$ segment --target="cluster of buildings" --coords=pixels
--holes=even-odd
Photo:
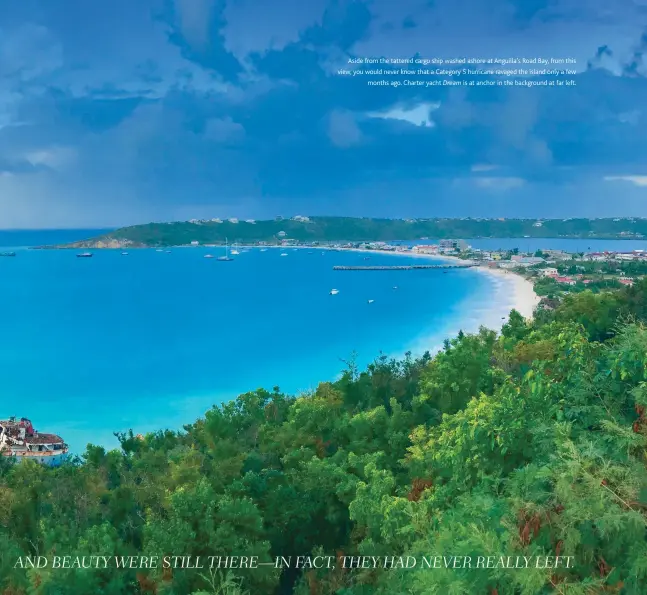
[[[647,261],[647,253],[643,250],[634,250],[629,252],[604,252],[588,253],[583,256],[582,260],[595,261]]]
[[[189,223],[198,225],[211,223],[215,223],[219,224],[224,223],[225,220],[219,218],[213,218],[211,219],[191,219],[186,222]],[[230,223],[236,224],[240,223],[240,220],[236,218],[230,218],[226,220],[226,221]],[[256,224],[256,221],[253,219],[248,219],[243,222],[250,224]]]
[[[233,224],[237,224],[243,222],[237,218],[219,219],[221,218],[201,219],[194,218],[185,222],[198,225],[203,224],[215,223],[220,224],[225,222],[225,221]],[[310,218],[306,216],[296,215],[287,219],[281,216],[275,217],[275,221],[282,221],[289,220],[297,222],[306,223],[310,222]],[[256,220],[252,219],[246,219],[243,223],[256,224]]]
[[[423,254],[442,254],[459,253],[464,252],[470,249],[470,246],[464,240],[444,239],[445,240],[440,240],[438,244],[426,245],[416,245],[410,251]]]
[[[575,285],[578,281],[586,285],[590,284],[593,280],[589,279],[585,279],[583,274],[579,274],[568,276],[560,275],[559,271],[555,268],[549,267],[538,270],[539,277],[550,278],[561,284],[570,285]],[[629,286],[633,285],[634,279],[631,277],[622,276],[617,279],[619,283]]]

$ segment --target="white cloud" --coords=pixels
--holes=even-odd
[[[59,170],[74,162],[77,153],[74,149],[66,147],[54,147],[30,152],[25,155],[25,159],[34,166],[43,165],[55,170]]]
[[[603,179],[606,181],[620,181],[627,182],[631,183],[636,186],[647,186],[647,176],[643,175],[627,175],[625,176],[605,176]]]
[[[298,40],[301,33],[310,26],[320,22],[326,5],[320,0],[274,0],[270,2],[256,2],[252,0],[238,0],[226,4],[224,11],[226,23],[223,31],[227,48],[242,61],[251,52],[263,52],[269,49],[280,50],[290,43]],[[250,14],[255,15],[251,19]]]
[[[245,131],[242,125],[234,121],[229,117],[223,118],[212,118],[207,122],[204,134],[206,138],[219,142],[233,142],[242,140],[245,135]]]
[[[430,118],[430,113],[438,108],[440,104],[422,103],[413,108],[394,108],[384,112],[371,112],[366,115],[371,118],[390,119],[404,121],[416,126],[427,127],[434,127],[435,123]]]
[[[209,26],[213,5],[213,0],[176,0],[176,6],[180,20],[180,28],[185,38],[192,44],[199,46],[204,46],[208,41]]]
[[[47,28],[31,23],[26,23],[18,27],[12,28],[7,31],[0,29],[0,74],[1,78],[10,77],[15,77],[25,82],[56,70],[63,65],[63,50],[61,44],[55,39]]]
[[[358,144],[362,139],[362,134],[355,120],[354,116],[350,112],[338,111],[334,111],[329,115],[328,126],[328,135],[332,143],[340,147],[349,147]]]
[[[499,190],[503,191],[522,187],[526,182],[523,178],[515,177],[483,177],[474,179],[474,184],[481,188],[491,190]]]

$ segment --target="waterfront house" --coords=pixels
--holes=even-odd
[[[551,267],[546,268],[538,270],[539,276],[546,277],[558,277],[559,273],[557,269],[552,267]]]
[[[424,254],[437,254],[439,249],[439,245],[417,245],[412,248],[413,252]]]
[[[574,285],[576,284],[576,280],[569,277],[556,277],[555,280],[559,283],[570,285]]]
[[[516,262],[512,261],[499,261],[498,263],[498,267],[504,269],[511,269],[515,268],[520,265]]]

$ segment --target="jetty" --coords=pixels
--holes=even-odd
[[[460,269],[473,267],[478,265],[470,263],[464,264],[446,264],[424,265],[409,265],[381,266],[373,265],[375,266],[333,266],[333,270],[354,271],[367,271],[371,270],[375,271],[378,270],[382,271],[389,270],[440,269]]]

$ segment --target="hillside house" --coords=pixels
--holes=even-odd
[[[540,269],[538,272],[540,277],[558,277],[559,273],[557,269],[552,267],[547,267],[549,268]]]

